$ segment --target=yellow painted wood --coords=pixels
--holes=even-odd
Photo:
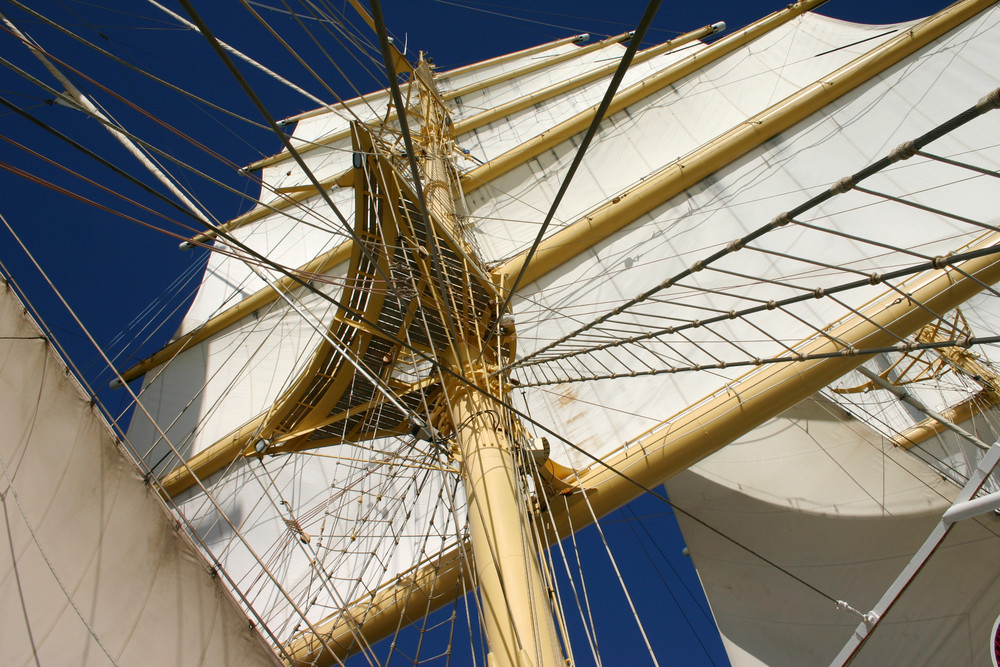
[[[163,494],[170,499],[195,484],[195,477],[203,480],[221,470],[240,457],[249,444],[252,437],[261,427],[267,417],[267,412],[260,415],[188,460],[185,465],[179,466],[159,480]]]
[[[629,442],[629,448],[607,458],[608,466],[647,488],[652,488],[772,418],[864,362],[867,357],[846,354],[840,357],[767,366],[729,383],[727,391],[700,403],[698,408],[675,416]],[[950,311],[1000,279],[1000,256],[992,255],[964,262],[958,269],[943,269],[913,278],[905,288],[914,298],[902,301],[894,290],[862,313],[831,328],[826,334],[795,348],[804,354],[836,350],[833,338],[856,348],[888,346],[920,329],[934,317],[931,313]],[[434,581],[438,595],[408,598],[407,578],[391,583],[349,607],[351,618],[361,619],[358,629],[372,643],[394,632],[400,614],[416,617],[445,605],[453,599],[447,591],[459,596],[469,587],[469,573],[462,568],[465,547],[455,547],[416,571],[427,585]],[[602,466],[580,472],[579,487],[588,489],[586,501],[580,493],[569,496],[568,514],[564,502],[549,502],[549,511],[563,537],[571,524],[577,531],[593,522],[587,501],[599,518],[632,500],[643,492],[635,484]],[[304,634],[288,645],[296,664],[334,665],[334,656],[324,654],[317,638]],[[333,644],[347,647],[352,639],[339,614],[316,625],[322,635],[332,634]],[[1000,234],[990,234],[977,247],[1000,245]],[[371,624],[364,613],[369,604],[373,610]]]
[[[317,347],[308,363],[291,388],[285,391],[266,412],[256,418],[247,426],[213,444],[162,478],[165,493],[171,497],[192,486],[197,478],[203,479],[217,472],[248,451],[252,440],[258,437],[268,439],[275,434],[303,428],[328,416],[333,405],[349,384],[354,373],[342,371],[332,378],[328,376],[317,400],[309,405],[305,417],[293,418],[300,406],[302,397],[313,385],[314,378],[321,377],[320,371],[336,353],[329,341],[323,340]],[[356,230],[362,237],[366,233],[362,222],[369,203],[369,189],[366,183],[356,188]],[[365,319],[375,322],[385,297],[385,290],[375,290],[366,303]],[[346,346],[359,356],[371,341],[372,335],[360,329]],[[358,275],[362,254],[359,245],[351,243],[340,246],[350,251],[349,275]],[[347,327],[335,318],[329,328],[337,327],[337,333],[342,334]],[[383,272],[387,270],[387,257],[380,260]],[[357,135],[357,141],[370,141],[370,137]],[[364,145],[367,154],[373,154],[370,143]],[[385,231],[394,238],[396,231],[394,227]],[[345,291],[350,294],[353,288],[350,283]],[[344,313],[337,309],[342,321]]]
[[[393,61],[393,65],[396,75],[413,72],[413,68],[394,44],[389,43],[389,48]],[[352,7],[373,32],[376,32],[376,27],[373,19],[364,6],[357,0],[347,0]]]
[[[446,100],[452,100],[520,77],[525,76],[567,61],[628,40],[633,33],[631,31],[610,37],[604,40],[560,54],[544,58],[520,67],[507,71],[477,82],[473,82],[459,88],[442,92],[441,96]]]
[[[435,74],[435,78],[439,80],[466,74],[493,66],[499,65],[523,58],[541,54],[547,51],[569,44],[583,42],[588,35],[580,34],[552,41],[507,54],[506,54]]]
[[[631,33],[624,33],[594,44],[529,64],[478,82],[474,82],[460,88],[439,94],[442,101],[452,100],[463,95],[467,95],[524,75],[530,74],[591,52],[626,40]],[[296,148],[301,156],[310,151],[345,139],[350,136],[350,129],[344,129],[327,135]],[[484,68],[488,64],[498,64],[560,46],[575,41],[575,37],[561,40],[537,47],[538,51],[528,50],[481,63]],[[291,158],[287,150],[255,162],[246,167],[246,171],[255,171]],[[433,77],[438,80],[457,74],[457,70]],[[425,78],[431,75],[429,71]],[[327,109],[319,110],[325,113]]]
[[[206,243],[217,238],[220,233],[229,233],[246,225],[257,221],[274,212],[283,210],[306,201],[317,193],[312,184],[307,184],[299,191],[289,193],[281,193],[280,188],[275,191],[285,195],[275,201],[268,204],[259,206],[229,221],[215,229],[203,232],[191,238],[188,243]],[[354,187],[354,169],[348,169],[332,177],[319,182],[324,189],[335,187]]]
[[[633,441],[630,448],[605,459],[609,465],[647,488],[652,488],[826,386],[865,361],[868,357],[844,353],[840,357],[766,366],[727,385],[728,390],[665,422]],[[935,313],[949,312],[1000,279],[1000,255],[994,254],[963,262],[959,267],[932,271],[916,276],[900,287],[911,295],[910,299],[899,299],[899,292],[892,290],[857,316],[841,321],[794,349],[805,355],[844,351],[846,346],[857,349],[890,346],[911,335],[936,317]],[[595,512],[601,516],[630,501],[642,492],[636,486],[602,467],[595,466],[580,477],[580,486],[597,490],[589,496]],[[591,511],[580,500],[570,497],[570,514],[574,527],[587,519]],[[1000,234],[992,233],[983,239],[975,248],[1000,246]]]
[[[468,73],[521,58],[542,53],[560,46],[581,41],[584,35],[577,35],[556,40],[515,52],[464,66],[436,74],[437,79],[441,79]],[[386,88],[354,99],[345,101],[342,106],[363,106],[377,102],[386,103],[389,97],[389,92]],[[329,113],[329,108],[318,108],[287,118],[285,122],[292,123]]]
[[[449,390],[452,423],[457,425],[462,464],[462,476],[468,504],[469,532],[477,583],[479,588],[483,620],[489,647],[489,662],[496,667],[522,667],[520,655],[525,654],[533,667],[560,667],[566,664],[556,631],[552,609],[534,543],[525,527],[529,525],[525,500],[519,496],[511,446],[502,428],[496,422],[496,406],[473,387],[455,382]],[[468,371],[465,375],[478,385],[477,374]],[[471,359],[477,356],[475,350],[468,350],[464,356]]]
[[[474,588],[470,575],[471,554],[467,546],[453,548],[430,561],[401,574],[396,580],[378,590],[374,595],[368,595],[347,606],[347,610],[336,614],[326,621],[316,626],[327,645],[337,653],[332,655],[312,632],[301,633],[286,645],[285,649],[290,657],[289,664],[298,667],[327,667],[340,664],[344,658],[361,650],[355,638],[359,634],[367,639],[388,637],[398,629],[401,615],[407,618],[420,618],[440,608]]]
[[[942,416],[948,421],[956,425],[960,425],[975,416],[981,414],[994,405],[1000,403],[1000,394],[989,390],[984,390],[956,405],[940,411]],[[909,449],[919,445],[931,438],[948,430],[948,426],[933,418],[928,418],[900,433],[893,440],[894,444],[904,449]]]
[[[292,387],[282,395],[268,411],[254,420],[254,427],[242,429],[228,435],[165,476],[162,480],[169,496],[175,495],[194,484],[196,477],[202,479],[222,469],[238,457],[250,453],[251,441],[257,437],[270,438],[276,433],[285,434],[294,431],[306,433],[328,418],[331,410],[350,384],[353,373],[338,372],[304,416],[296,418],[293,424],[285,423],[297,408],[300,397],[306,393],[312,380],[332,354],[330,345],[324,341],[318,347],[308,365]],[[379,181],[378,195],[388,202],[413,201],[415,196],[395,173],[384,156],[370,158],[379,164],[369,172]],[[386,337],[386,332],[375,332],[362,322],[350,322],[347,313],[339,311],[334,316],[330,327],[340,327],[340,332],[349,327],[358,331],[348,347],[359,357],[375,335]],[[383,216],[381,228],[386,244],[393,246],[400,227],[408,223],[395,207],[389,206],[384,209],[397,214]],[[435,226],[441,239],[456,253],[463,257],[461,246],[442,224],[440,214],[436,213],[430,224]],[[374,323],[385,297],[385,290],[375,290],[368,299],[364,319]],[[344,243],[335,251],[351,258],[350,274],[355,274],[362,255],[354,243]],[[368,205],[368,188],[359,184],[356,193],[356,208],[363,211]],[[282,445],[286,451],[305,448],[305,436],[290,439]],[[368,134],[358,133],[358,140],[366,142],[360,149],[367,155],[375,156]],[[466,277],[492,289],[492,285],[487,278],[470,272]],[[380,257],[383,272],[388,273],[388,257]],[[220,331],[224,322],[219,320],[211,329]],[[430,270],[425,261],[418,260],[428,274]],[[257,303],[269,296],[260,293]],[[426,296],[422,291],[419,302],[424,303]],[[241,317],[253,311],[243,308]],[[211,333],[199,333],[205,338]]]

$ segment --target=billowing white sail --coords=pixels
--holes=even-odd
[[[276,660],[191,544],[166,516],[156,492],[145,483],[83,390],[74,382],[46,336],[25,313],[24,307],[7,285],[0,296],[0,400],[4,435],[0,452],[5,544],[0,562],[0,641],[6,665],[51,664],[98,665],[149,664],[274,665]]]

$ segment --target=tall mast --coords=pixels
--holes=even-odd
[[[510,438],[514,415],[499,414],[487,395],[504,396],[506,382],[495,374],[500,365],[499,346],[487,346],[481,321],[458,318],[458,339],[452,340],[446,362],[452,371],[466,381],[447,379],[443,387],[450,423],[445,426],[456,435],[462,478],[468,501],[468,518],[476,580],[481,594],[481,610],[489,646],[489,664],[498,667],[555,667],[568,664],[559,646],[548,590],[529,525],[529,519],[514,463],[514,447]],[[457,223],[456,180],[449,159],[454,145],[450,119],[435,89],[429,64],[422,59],[414,78],[418,83],[423,129],[420,136],[426,182],[424,191],[428,210],[461,243],[461,231]],[[460,295],[440,295],[452,301],[443,308],[453,307],[464,300]]]

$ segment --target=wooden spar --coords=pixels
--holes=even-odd
[[[466,119],[455,122],[453,132],[456,136],[471,131],[496,120],[611,75],[617,66],[615,61],[604,66],[555,85],[519,98]],[[259,207],[223,225],[219,231],[232,231],[259,219],[274,209],[281,210],[293,204],[300,203],[315,194],[315,189],[308,185],[300,192],[296,192],[273,203],[268,207]],[[634,65],[720,31],[723,25],[717,23],[688,33],[638,53],[633,60]],[[351,135],[347,129],[318,139],[298,149],[300,154],[347,138]],[[254,170],[275,164],[291,157],[283,152],[258,161],[249,166],[246,170]],[[353,171],[349,169],[333,177],[320,182],[324,185],[345,187],[352,184],[348,181]],[[621,41],[620,36],[581,49],[576,53],[565,54],[573,56],[581,54],[590,49]],[[206,242],[216,237],[217,233],[209,231],[193,237],[190,242]],[[547,67],[555,61],[543,61]],[[559,45],[573,40],[560,40]],[[452,99],[446,92],[443,98]]]
[[[639,102],[684,77],[713,62],[802,14],[823,4],[827,0],[801,0],[719,40],[706,48],[617,93],[605,115],[609,116]],[[463,190],[467,194],[573,136],[586,130],[591,123],[598,104],[586,110],[463,175],[461,183]]]
[[[316,627],[324,638],[322,642],[312,633],[303,633],[292,639],[284,648],[290,659],[288,663],[294,667],[325,667],[341,664],[342,660],[360,650],[356,637],[386,638],[399,629],[400,617],[417,618],[429,614],[475,587],[469,575],[470,552],[466,546],[451,549],[430,561],[405,572],[390,584],[382,587],[375,593],[349,606],[345,612],[340,612],[325,625]],[[337,652],[335,656],[326,649],[326,645]]]
[[[395,45],[390,40],[389,47],[389,51],[391,55],[394,69],[394,74],[397,76],[404,73],[413,73],[414,69]],[[374,33],[375,31],[375,24],[373,19],[364,6],[357,0],[346,0]]]
[[[910,30],[877,47],[821,80],[778,103],[669,165],[614,204],[605,204],[595,212],[555,234],[541,244],[523,281],[527,284],[575,256],[701,179],[860,84],[992,4],[996,0],[964,0],[927,19]],[[668,74],[671,82],[716,59],[792,18],[787,12],[801,12],[820,4],[820,0],[797,3],[721,40],[643,83],[646,87]],[[583,131],[590,118],[585,112],[514,150],[518,151],[534,145],[548,148],[567,123],[585,121],[584,125],[566,135]],[[496,162],[491,162],[463,176],[464,192],[474,189],[484,173],[479,170]],[[524,254],[502,266],[499,273],[506,276],[517,275]],[[512,168],[532,156],[523,156],[503,170]],[[623,95],[633,90],[634,86],[618,94]],[[497,158],[505,160],[513,151]]]
[[[523,96],[454,123],[454,134],[459,136],[495,121],[607,77],[611,77],[619,63],[615,61],[585,73],[535,92]],[[685,34],[661,44],[637,53],[633,59],[632,66],[678,48],[684,45],[719,32],[724,24],[716,23]]]
[[[480,589],[482,614],[489,647],[488,663],[495,667],[559,667],[567,664],[557,635],[547,584],[541,570],[535,544],[523,527],[529,523],[513,460],[513,449],[503,425],[507,421],[479,388],[493,394],[502,391],[502,382],[491,375],[497,364],[496,352],[481,349],[483,331],[462,330],[439,360],[469,382],[463,383],[450,376],[444,387],[451,430],[455,431],[468,507],[471,554],[475,572],[474,585]],[[448,588],[439,597],[452,600],[458,584],[471,572],[465,564],[470,554],[460,550],[457,559],[440,561],[412,572],[406,584],[383,591],[337,618],[348,627],[366,624],[377,632],[390,632],[398,627],[398,605],[417,605],[425,613],[437,603],[432,589]],[[443,107],[438,106],[436,98],[421,90],[422,144],[425,201],[431,218],[455,228],[454,174],[447,161],[452,140]],[[338,638],[324,643],[310,640],[315,636],[302,636],[290,653],[293,664],[337,661],[326,647],[347,653],[356,648],[355,636],[340,635],[338,626],[330,627]]]
[[[624,33],[587,46],[535,62],[483,80],[471,83],[457,89],[440,93],[440,97],[447,101],[482,90],[517,77],[532,73],[581,56],[591,52],[627,40],[631,33]],[[316,148],[326,146],[350,137],[350,129],[345,129],[331,133],[302,146],[298,149],[300,154],[304,154]],[[255,171],[290,158],[286,150],[279,153],[260,160],[246,167],[246,171]],[[573,42],[572,37],[560,43]]]
[[[160,480],[160,488],[166,498],[172,497],[196,484],[199,479],[205,479],[232,463],[247,448],[249,440],[263,425],[268,416],[266,412],[257,416],[222,439],[194,456],[185,463],[183,462]]]
[[[569,44],[585,42],[590,38],[589,34],[584,33],[563,38],[492,58],[438,73],[434,77],[439,80],[467,74],[493,66],[501,65],[512,61],[538,55],[550,50]]]
[[[763,112],[750,121],[737,127],[684,158],[683,163],[672,164],[615,204],[604,207],[593,215],[558,232],[542,243],[526,275],[525,283],[531,282],[612,233],[775,134],[789,127],[806,116],[977,13],[994,2],[990,0],[965,0],[946,9],[842,68],[832,75]],[[516,258],[499,269],[503,276],[512,276],[519,270],[521,258]]]
[[[961,0],[894,38],[878,46],[829,75],[781,101],[665,167],[631,190],[619,196],[541,242],[521,281],[526,286],[583,252],[759,145],[802,120],[995,3],[997,0]],[[526,253],[522,253],[497,269],[507,285],[520,270]]]
[[[834,358],[767,366],[730,383],[725,390],[696,404],[695,408],[667,420],[632,441],[629,446],[607,460],[608,467],[596,465],[578,475],[577,486],[588,489],[586,499],[579,493],[568,497],[568,503],[551,502],[547,505],[561,537],[568,535],[570,524],[576,531],[592,522],[590,506],[599,518],[636,498],[646,488],[653,488],[809,396],[864,362],[866,356],[847,354]],[[933,320],[936,313],[947,313],[1000,279],[1000,253],[969,260],[957,267],[931,271],[912,280],[907,286],[912,299],[901,300],[898,292],[891,291],[860,315],[850,317],[794,349],[804,354],[892,345]],[[435,585],[440,595],[412,600],[401,594],[400,585],[393,581],[346,612],[356,620],[372,606],[377,610],[376,622],[359,621],[354,629],[374,643],[395,629],[398,616],[414,617],[430,612],[453,600],[445,591],[460,591],[464,574],[458,565],[462,551],[457,547],[439,556],[412,578],[428,577],[431,568],[439,575]],[[329,665],[335,662],[315,637],[305,633],[287,645],[296,665]],[[350,628],[338,615],[316,625],[324,636],[330,635],[339,647],[350,641]],[[976,247],[985,248],[1000,244],[1000,234],[991,234]]]
[[[891,440],[895,445],[904,449],[909,449],[917,446],[929,439],[950,429],[952,425],[957,425],[985,412],[991,407],[1000,403],[1000,395],[992,391],[983,391],[959,403],[941,411],[941,416],[945,421],[934,418],[925,419],[897,435]]]
[[[157,366],[166,362],[182,351],[196,345],[280,298],[280,294],[294,289],[298,282],[286,276],[259,290],[245,299],[211,318],[196,329],[176,339],[158,351],[122,373],[123,380],[128,382],[142,376]],[[308,274],[321,274],[348,260],[352,249],[352,242],[345,242],[324,253],[292,272],[303,275],[308,282]]]
[[[607,459],[607,463],[617,472],[595,466],[580,478],[580,485],[596,491],[588,496],[599,517],[638,496],[643,491],[616,473],[622,473],[647,488],[657,485],[831,383],[865,361],[867,357],[849,353],[852,348],[892,346],[943,314],[952,310],[1000,279],[1000,252],[967,261],[956,267],[932,271],[900,287],[912,297],[903,301],[895,290],[858,316],[854,316],[823,330],[823,334],[794,349],[803,354],[842,352],[841,357],[776,365],[748,374],[712,398],[651,430],[635,441],[629,449]],[[590,511],[577,499],[570,498],[572,526],[585,519]],[[1000,234],[992,233],[975,247],[987,248],[1000,246]]]
[[[334,405],[349,387],[354,377],[353,369],[359,366],[350,363],[346,350],[360,358],[371,342],[375,334],[367,328],[355,328],[345,342],[343,317],[334,316],[307,364],[295,381],[273,404],[251,422],[212,444],[164,476],[161,482],[165,494],[171,497],[224,468],[239,456],[251,453],[250,443],[257,438],[269,440],[276,431],[283,434],[298,430],[308,433],[308,427],[328,417]],[[377,322],[388,293],[383,290],[370,290],[366,280],[348,282],[337,313],[344,316],[344,304],[353,303],[363,309],[361,317],[368,322]],[[366,176],[355,188],[356,232],[361,237],[371,234],[371,218],[367,213],[377,197]],[[384,274],[388,268],[389,257],[381,254],[370,264],[358,245],[345,243],[333,250],[333,255],[343,252],[350,252],[349,275],[358,276],[362,268],[371,276],[376,275],[376,261]],[[397,216],[388,216],[381,221],[381,242],[393,244],[399,233]],[[395,201],[403,198],[398,189],[388,182],[382,183]],[[294,449],[296,442],[292,441],[283,447]],[[368,149],[369,159],[375,159],[374,152]]]
[[[529,521],[524,502],[520,496],[514,462],[513,449],[497,419],[495,406],[476,389],[453,381],[448,390],[453,422],[456,426],[462,461],[461,471],[467,499],[470,542],[489,650],[488,663],[497,667],[557,667],[567,664],[560,648],[546,583],[539,566],[539,557],[529,531],[524,530]],[[477,386],[487,386],[486,373],[467,367],[463,376],[476,382]],[[479,351],[470,348],[462,355],[474,360]]]
[[[842,358],[774,367],[746,376],[732,389],[735,395],[720,395],[643,437],[638,445],[609,461],[641,484],[652,486],[743,434],[862,362],[864,358],[846,355]],[[851,346],[864,347],[895,342],[893,335],[907,335],[932,317],[927,311],[892,299],[867,312],[868,317],[840,325],[833,333]],[[929,309],[943,312],[959,304],[981,288],[977,281],[992,283],[999,277],[996,262],[973,260],[963,265],[963,271],[974,272],[975,281],[946,271],[914,291],[915,303],[925,301]],[[590,497],[599,514],[604,514],[639,494],[641,490],[607,470],[595,468],[581,477],[580,484],[597,489]],[[578,498],[570,497],[570,515],[576,528],[587,522],[589,512]],[[407,606],[387,607],[385,613],[393,619],[392,628]],[[822,351],[823,341],[818,341],[815,348],[802,349],[811,353]],[[435,582],[439,589],[447,588],[448,579]],[[429,603],[426,599],[420,614],[426,613]]]
[[[253,454],[250,444],[257,438],[275,442],[274,433],[281,442],[276,452],[323,446],[310,437],[331,415],[335,404],[351,384],[353,373],[348,366],[361,370],[343,356],[343,335],[350,339],[352,354],[362,356],[374,338],[405,338],[405,328],[395,331],[379,331],[376,325],[386,300],[386,292],[379,290],[369,292],[364,279],[348,282],[340,308],[358,298],[364,309],[358,315],[359,321],[352,321],[347,310],[339,310],[330,321],[328,334],[316,349],[308,365],[289,389],[253,423],[255,428],[241,428],[214,442],[163,478],[162,482],[166,495],[173,496],[194,484],[197,478],[204,478],[221,470],[238,457]],[[415,196],[395,174],[384,155],[375,152],[370,143],[370,135],[359,125],[358,140],[367,142],[361,152],[379,166],[365,171],[356,188],[356,211],[370,211],[381,206],[380,201],[415,202]],[[413,233],[410,223],[397,207],[385,207],[376,230],[373,226],[376,217],[367,214],[355,215],[358,235],[378,235],[381,242],[393,246],[400,233]],[[430,166],[425,171],[429,179],[425,191],[430,202],[450,201],[453,182],[442,158],[442,168]],[[465,257],[455,238],[447,232],[446,227],[455,223],[449,215],[444,221],[437,216],[439,249],[447,246],[456,257]],[[470,260],[465,262],[466,282],[495,293],[495,288]],[[339,251],[351,253],[350,276],[358,276],[362,255],[355,244],[343,244]],[[420,117],[427,118],[431,111],[442,109],[434,96],[424,96],[430,100]],[[417,302],[403,316],[405,327],[411,322]],[[426,277],[431,272],[424,260],[416,260]],[[388,255],[382,255],[383,270],[388,272]],[[334,368],[332,375],[319,370]],[[401,421],[407,410],[401,408]],[[417,293],[423,293],[424,289],[418,285]],[[439,149],[436,155],[447,155]],[[426,286],[426,279],[418,282]]]
[[[966,421],[1000,403],[1000,375],[988,365],[981,364],[970,350],[958,347],[937,348],[936,353],[951,366],[979,382],[983,384],[983,389],[960,403],[941,411],[942,420],[931,417],[898,434],[893,440],[894,444],[905,449],[914,447],[956,425]],[[917,336],[917,340],[930,341],[947,340],[937,327],[927,327]]]

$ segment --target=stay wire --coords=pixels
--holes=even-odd
[[[74,140],[21,110],[0,96],[0,102],[44,129],[60,138],[119,175],[193,219],[206,228],[215,230],[217,235],[249,254],[263,264],[271,267],[326,299],[332,302],[332,298],[320,292],[301,278],[238,241],[230,235],[220,231],[184,207],[156,191],[139,180],[91,151]],[[335,206],[330,202],[332,208],[353,235],[353,231]],[[231,65],[231,61],[222,52],[221,57]],[[260,101],[250,90],[248,94],[255,100]],[[329,203],[329,198],[323,190],[319,189]],[[362,245],[362,251],[370,255],[366,248]],[[274,123],[264,109],[264,114]],[[278,134],[284,137],[280,130],[276,130]],[[374,261],[377,270],[382,271]],[[387,279],[386,284],[392,285]],[[313,175],[306,169],[307,174]],[[238,72],[236,76],[241,79]]]
[[[210,225],[179,204],[150,188],[134,177],[120,169],[84,147],[74,140],[48,126],[31,116],[22,113],[30,120],[69,143],[89,156],[140,187],[197,221],[202,225],[210,228]],[[226,234],[218,233],[232,244],[244,250],[264,264],[283,273],[294,281],[304,286],[332,303],[332,298],[319,291],[314,287],[291,272],[263,256]],[[20,109],[0,97],[0,102],[20,113]],[[403,409],[404,414],[409,411]]]
[[[419,206],[427,228],[435,283],[439,291],[441,299],[445,299],[452,294],[446,282],[446,274],[437,241],[437,236],[433,232],[433,222],[428,208],[407,119],[406,108],[403,102],[392,55],[393,46],[389,42],[380,0],[371,0],[372,17],[382,52],[386,74],[388,79],[411,172],[412,179]],[[445,320],[452,343],[461,362],[461,354],[457,347],[460,340],[459,331],[450,308],[444,308]],[[412,79],[418,78],[415,69],[412,73]],[[432,99],[429,103],[433,104],[436,100]]]
[[[636,482],[619,471],[613,470],[615,469],[602,461],[597,460],[600,464],[605,466],[617,474],[623,477],[628,481],[634,484],[645,491],[650,493],[664,501],[669,503],[670,502],[658,494],[655,493],[643,487]],[[833,599],[824,594],[820,591],[814,587],[803,581],[799,579],[804,584],[818,593],[831,600]],[[182,3],[185,5],[189,12],[193,11],[191,7],[190,8],[190,3],[186,0],[182,0]],[[488,396],[493,400],[503,403],[502,399],[497,399],[494,397]],[[761,556],[760,558],[766,562],[771,562]],[[567,443],[575,448],[580,449],[571,443]],[[228,58],[225,58],[224,53],[223,55],[224,60],[228,60]],[[444,369],[446,373],[451,369]],[[464,378],[459,378],[459,379],[464,381]],[[679,509],[676,506],[675,509]],[[255,94],[253,97],[256,98]],[[731,539],[730,537],[726,539]],[[790,576],[795,576],[790,574]],[[799,577],[794,577],[797,579]],[[279,134],[281,134],[280,132],[279,130]],[[303,281],[298,281],[301,282]]]
[[[701,320],[699,324],[711,324],[787,306],[881,283],[891,285],[890,281],[899,278],[946,266],[950,266],[960,270],[960,262],[1000,253],[1000,244],[934,259],[883,274],[876,273],[868,274],[869,277],[827,288],[821,288],[811,292],[768,302],[725,314]],[[523,362],[539,353],[534,353],[511,365],[510,368],[525,368],[538,365],[550,361],[598,351],[676,333],[694,327],[695,321],[673,327],[661,328],[627,339],[622,339],[572,351],[564,354],[533,359],[529,364]],[[735,361],[728,365],[736,365]],[[555,345],[548,345],[550,349]]]
[[[656,565],[651,553],[641,539],[634,525],[636,522],[641,527],[647,538],[655,547],[666,564],[682,584],[688,594],[695,602],[695,606],[708,618],[704,610],[691,593],[671,562],[665,555],[645,526],[628,504],[624,509],[631,514],[633,521],[627,522],[630,529],[639,545],[657,574],[683,618],[686,624],[712,665],[717,664],[706,646],[684,607],[677,598],[660,569]]]
[[[567,446],[580,453],[595,463],[633,486],[659,500],[714,533],[730,542],[807,587],[819,595],[835,603],[836,599],[749,547],[741,543],[682,508],[676,505],[665,496],[647,487],[620,470],[532,418],[509,403],[470,383],[472,389],[479,392],[487,399],[507,409],[512,413],[548,433]],[[444,371],[462,381],[465,379],[449,369],[442,367]]]
[[[264,563],[242,533],[229,519],[219,504],[197,476],[193,472],[182,457],[182,464],[189,472],[208,501],[244,544],[254,561],[261,565],[264,573],[273,583],[292,608],[309,626],[315,632],[317,632],[276,576]],[[41,266],[1,213],[0,220],[15,239],[49,286],[94,347],[110,367],[110,362],[103,350]],[[173,444],[157,425],[155,420],[120,375],[116,373],[117,377],[133,397],[137,406],[154,426],[167,444],[178,454]],[[147,475],[147,479],[162,493],[163,492],[158,480]],[[332,649],[322,637],[317,635],[318,639],[325,649],[332,653]]]
[[[239,0],[244,7],[285,50],[334,98],[341,109],[345,110],[360,121],[360,117],[333,89],[293,47],[255,10],[247,0]],[[310,36],[326,57],[334,66],[342,76],[349,80],[347,76],[327,53],[301,21],[297,13],[291,11],[287,4],[283,2],[302,30]],[[378,116],[368,101],[355,87],[354,89],[366,104],[373,115]],[[324,102],[320,101],[321,105],[329,111],[336,111],[333,106]],[[314,102],[319,98],[312,97]]]
[[[15,5],[44,23],[60,31],[69,37],[108,58],[119,65],[123,66],[161,85],[198,103],[259,129],[270,130],[266,125],[242,116],[235,112],[213,103],[162,78],[102,48],[22,3],[17,0],[8,0]]]
[[[178,130],[156,116],[142,108],[70,65],[43,50],[39,47],[34,47],[47,57],[80,76],[145,117],[195,146],[223,164],[238,171],[242,171],[238,165],[185,133]],[[122,127],[119,123],[97,118],[99,122],[124,135],[147,151],[165,159],[240,198],[259,205],[259,200],[211,176],[190,164],[136,136]],[[0,61],[59,98],[60,93],[18,69],[0,57]],[[283,197],[282,193],[265,182],[258,180],[262,188]],[[299,223],[320,229],[326,230],[302,218],[297,218]],[[284,211],[270,204],[261,205],[288,216]],[[318,188],[319,193],[330,203],[328,196],[323,188]],[[302,202],[288,198],[284,200],[301,206]],[[330,205],[336,214],[341,215],[335,205]],[[215,223],[213,229],[218,233],[219,225]]]
[[[365,45],[361,44],[354,34],[346,30],[345,24],[318,18],[322,11],[311,2],[302,2],[312,14],[312,18],[318,22],[321,28],[337,42],[352,58],[363,69],[378,82],[378,78],[370,68],[370,64],[357,55],[364,50]],[[345,80],[359,99],[365,104],[374,117],[378,118],[379,114],[371,105],[371,96],[362,93],[353,80],[343,69],[334,57],[329,54],[320,41],[302,21],[302,15],[292,10],[285,0],[281,0],[282,4],[288,9],[289,13],[316,46],[323,54],[327,60]],[[311,72],[339,103],[346,110],[360,122],[363,122],[354,110],[330,87],[325,78],[321,77],[310,68]],[[337,32],[347,40],[349,44],[344,44]],[[334,24],[340,30],[336,32],[329,27]],[[370,58],[376,64],[375,58]]]

